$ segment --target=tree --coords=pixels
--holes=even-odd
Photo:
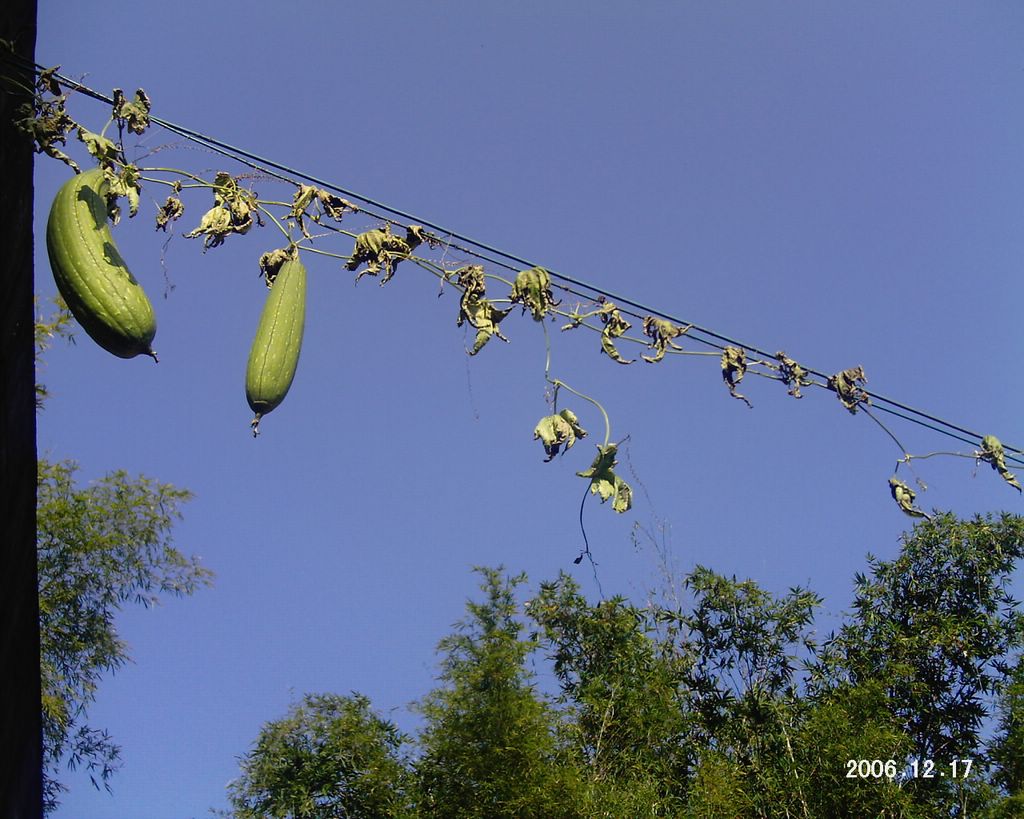
[[[893,561],[869,560],[872,575],[856,577],[854,611],[821,649],[813,637],[818,595],[799,586],[777,596],[755,584],[698,566],[683,580],[689,601],[633,607],[623,597],[589,603],[572,578],[562,574],[519,609],[515,594],[525,577],[504,577],[500,569],[480,569],[484,600],[468,602],[468,617],[439,645],[443,656],[441,684],[419,704],[426,722],[418,738],[421,756],[405,763],[410,778],[390,777],[391,789],[404,789],[411,816],[467,817],[728,816],[738,819],[881,816],[920,819],[975,816],[1003,819],[1021,815],[1024,621],[1006,587],[1024,548],[1024,517],[964,521],[942,514],[914,529]],[[348,781],[321,753],[308,758],[280,753],[311,768],[294,770],[288,781],[303,782],[311,775]],[[552,699],[539,694],[527,661],[548,661],[560,688]],[[1000,718],[996,738],[986,747],[980,740],[982,725],[998,703]],[[945,767],[945,775],[909,776],[915,756]],[[965,781],[950,774],[949,761],[971,759],[974,775]]]
[[[191,493],[141,476],[133,478],[120,470],[85,488],[75,486],[76,463],[37,461],[37,504],[36,527],[39,603],[41,696],[44,759],[43,810],[52,812],[65,788],[58,779],[64,761],[73,769],[84,765],[94,784],[107,786],[118,764],[120,750],[107,731],[90,726],[85,719],[103,673],[115,672],[129,660],[127,646],[118,638],[114,622],[117,611],[128,601],[148,606],[158,603],[161,594],[188,595],[212,581],[212,573],[172,547],[171,531]],[[36,370],[41,369],[42,355],[57,337],[72,340],[73,319],[60,299],[55,314],[35,319]],[[35,389],[37,409],[42,409],[50,393],[37,379]]]
[[[479,569],[485,601],[467,603],[469,617],[460,624],[459,631],[443,639],[438,648],[444,655],[441,687],[428,694],[418,706],[427,721],[420,737],[423,754],[416,764],[420,793],[419,811],[422,816],[465,817],[554,817],[579,815],[572,799],[571,771],[561,764],[555,740],[556,716],[548,704],[538,696],[524,662],[536,644],[520,637],[524,625],[518,620],[514,591],[525,579],[524,575],[503,579],[500,569]]]
[[[56,778],[65,759],[72,769],[84,765],[95,783],[107,783],[118,764],[119,748],[107,732],[87,724],[86,715],[102,675],[121,668],[129,659],[127,647],[118,637],[113,618],[126,602],[154,606],[162,594],[188,595],[211,581],[212,573],[171,546],[171,529],[190,493],[143,477],[132,478],[120,470],[88,487],[75,486],[76,465],[70,462],[52,463],[41,460],[38,466],[37,530],[41,645],[42,707],[46,768],[44,786],[47,811],[56,806],[58,794],[65,789]]]
[[[555,583],[542,583],[538,594],[526,609],[539,627],[543,644],[561,688],[559,703],[564,706],[560,731],[570,750],[578,756],[595,799],[599,804],[618,803],[622,815],[671,815],[681,809],[685,797],[687,777],[693,755],[691,745],[685,741],[689,723],[680,701],[679,683],[684,671],[677,656],[653,638],[652,611],[635,608],[619,597],[589,605],[573,578],[563,573]]]
[[[368,699],[358,694],[347,697],[329,694],[310,694],[291,707],[286,717],[264,725],[252,750],[241,759],[242,775],[228,787],[233,816],[243,819],[270,817],[277,819],[326,819],[330,817],[410,817],[408,786],[409,773],[401,750],[408,739],[390,722],[373,713]]]
[[[815,687],[879,684],[886,693],[888,708],[910,740],[909,757],[937,761],[983,758],[981,731],[985,719],[991,715],[995,696],[1010,671],[1011,656],[1024,644],[1024,616],[1008,589],[1015,566],[1024,553],[1024,518],[1007,515],[962,521],[947,513],[919,523],[904,540],[900,555],[890,562],[869,557],[870,575],[857,575],[853,616],[829,642],[815,671]],[[976,766],[974,778],[966,782],[952,777],[913,778],[905,786],[921,803],[939,806],[958,805],[962,816],[981,785],[982,765]]]
[[[993,813],[994,817],[1010,817],[1024,815],[1024,658],[1019,657],[1007,680],[999,698],[999,729],[990,751],[990,757],[994,764],[993,783],[1006,794],[1006,798],[999,802]]]

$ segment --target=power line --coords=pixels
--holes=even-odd
[[[298,179],[356,200],[377,210],[431,229],[449,239],[445,244],[487,262],[515,271],[515,265],[528,268],[541,266],[534,262],[352,190],[189,128],[151,115],[150,121],[184,138],[249,167],[292,184]],[[757,347],[600,287],[545,267],[550,276],[564,283],[561,289],[591,300],[597,296],[639,310],[640,314],[622,311],[641,320],[645,314],[659,317],[682,326],[689,326],[692,338],[721,350],[722,344],[734,346],[769,360],[775,360],[775,355]],[[960,441],[977,446],[983,435],[870,390],[862,390],[877,408],[890,414]],[[112,106],[115,102],[112,98],[55,71],[53,77],[67,88]],[[807,374],[828,380],[830,375],[820,370],[804,367]],[[395,220],[365,208],[360,208],[365,214],[390,222]],[[1003,443],[1006,452],[1024,454],[1024,450]],[[1024,467],[1024,459],[1008,454],[1006,459]],[[450,238],[468,244],[470,248],[451,245]],[[45,70],[43,66],[35,64],[33,70]],[[580,293],[572,288],[581,288],[588,293]],[[698,336],[706,336],[711,342]]]

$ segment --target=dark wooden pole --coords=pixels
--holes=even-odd
[[[0,246],[0,431],[0,657],[0,815],[6,819],[34,819],[42,816],[42,747],[40,711],[39,632],[36,543],[36,477],[33,274],[33,156],[30,140],[12,126],[17,109],[27,98],[6,81],[0,94]],[[0,39],[12,44],[16,57],[28,63],[34,62],[37,12],[37,0],[6,0],[0,9]],[[15,73],[6,59],[0,63],[0,71],[9,76]]]

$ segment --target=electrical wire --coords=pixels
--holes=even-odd
[[[541,265],[386,203],[189,128],[151,115],[151,122],[188,140],[258,171],[294,185],[298,179],[363,203],[360,212],[396,225],[395,219],[406,220],[437,232],[433,238],[443,245],[512,271]],[[595,301],[600,297],[641,312],[621,311],[641,321],[647,315],[656,316],[682,326],[690,325],[688,336],[696,341],[723,350],[725,345],[737,347],[768,360],[775,360],[777,356],[760,348],[589,283],[545,267],[550,276],[562,283],[558,288],[588,300]],[[948,437],[976,446],[983,435],[870,390],[862,390],[875,408]],[[113,105],[114,99],[55,71],[52,77],[65,87],[106,104]],[[22,70],[34,72],[46,69],[38,64],[30,64],[5,53],[2,58],[8,63],[17,62]],[[1024,467],[1024,459],[1008,453],[1024,454],[1023,449],[1003,443],[1009,461]],[[827,380],[831,377],[821,370],[803,366],[808,374]],[[453,244],[452,239],[464,244]]]

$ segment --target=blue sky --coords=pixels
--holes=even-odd
[[[1021,446],[1020,318],[1024,201],[1024,11],[1018,3],[411,3],[97,3],[40,0],[37,58],[100,90],[145,88],[160,116],[346,187],[554,269],[825,372],[864,365],[871,389],[953,422]],[[54,394],[38,424],[41,455],[79,460],[85,481],[120,467],[194,490],[175,541],[218,573],[215,587],[149,611],[126,610],[118,623],[136,661],[102,686],[90,718],[122,743],[125,762],[110,797],[75,774],[59,817],[187,817],[224,805],[225,786],[261,726],[306,692],[358,690],[409,730],[417,723],[406,707],[434,684],[435,649],[477,588],[472,566],[502,564],[538,583],[566,569],[596,595],[592,569],[572,564],[581,546],[577,515],[592,438],[549,465],[530,434],[545,409],[544,336],[528,317],[510,316],[502,326],[509,339],[468,360],[455,297],[408,263],[384,289],[326,259],[311,259],[306,336],[293,390],[252,440],[243,387],[245,363],[264,294],[255,260],[281,241],[266,228],[209,251],[182,237],[209,203],[195,196],[165,253],[150,220],[164,190],[144,189],[141,216],[116,228],[118,245],[156,304],[160,361],[115,359],[86,340],[48,353],[44,379]],[[891,501],[886,483],[900,453],[869,417],[850,415],[823,389],[795,402],[778,383],[750,377],[742,385],[754,409],[728,397],[715,358],[680,358],[622,368],[601,354],[593,333],[557,334],[552,336],[552,374],[604,403],[637,497],[627,516],[588,502],[587,529],[604,591],[643,601],[660,580],[658,558],[648,542],[636,549],[630,531],[665,521],[672,560],[679,574],[699,563],[757,581],[776,593],[802,583],[825,595],[822,630],[844,610],[867,551],[891,558],[909,521]],[[964,513],[1021,510],[1019,495],[966,458],[919,461],[922,505]],[[240,169],[156,129],[128,150],[133,157],[168,144],[147,163],[211,171]],[[45,156],[37,162],[37,226],[67,170]],[[891,427],[913,454],[966,446],[896,421]],[[98,130],[109,112],[79,97],[71,113]],[[37,293],[55,291],[37,231]],[[566,402],[599,439],[601,420],[585,402]],[[257,191],[285,199],[285,188],[260,182]]]

